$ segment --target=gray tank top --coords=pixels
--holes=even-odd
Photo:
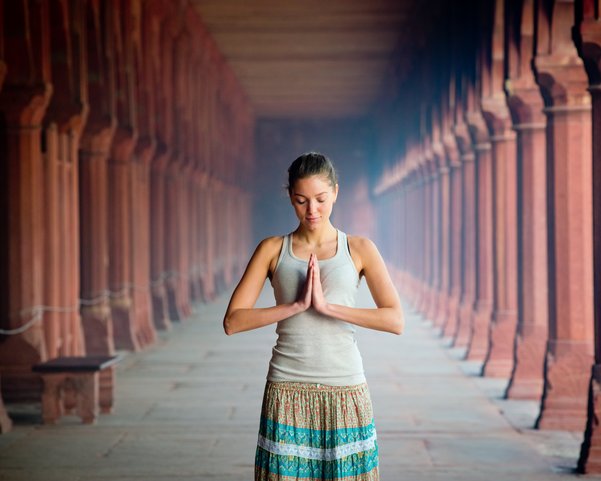
[[[317,313],[312,307],[305,311],[279,322],[276,327],[277,341],[272,351],[267,380],[276,382],[285,381],[316,383],[339,386],[362,384],[365,380],[362,360],[355,338],[355,327],[347,322]],[[356,294],[360,279],[349,252],[346,234],[338,230],[337,251],[333,257],[319,261],[321,280],[325,297],[329,303],[354,307]],[[292,234],[288,234],[284,240],[271,282],[277,304],[291,303],[295,301],[306,278],[307,262],[295,256],[292,250]]]

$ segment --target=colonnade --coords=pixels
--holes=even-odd
[[[601,314],[601,122],[599,50],[601,43],[597,1],[499,1],[473,2],[470,11],[449,14],[449,31],[443,43],[426,46],[433,53],[432,65],[423,67],[419,96],[412,92],[415,127],[407,126],[404,142],[388,148],[390,160],[376,188],[380,215],[395,220],[385,242],[387,255],[402,293],[457,347],[465,347],[466,359],[482,361],[484,376],[510,378],[505,396],[511,399],[532,399],[541,401],[536,428],[586,431],[579,467],[584,472],[601,472],[598,423],[600,410]]]
[[[252,168],[254,117],[245,95],[190,1],[150,0],[0,0],[0,101],[2,162],[0,166],[1,277],[0,312],[0,380],[4,401],[40,400],[41,379],[30,371],[32,364],[59,356],[114,353],[116,349],[140,350],[156,342],[156,329],[169,329],[172,321],[190,316],[192,302],[211,299],[235,280],[250,246],[250,204],[246,181]],[[108,369],[101,379],[101,394],[112,386],[112,373]],[[10,429],[10,422],[0,405],[0,430]]]

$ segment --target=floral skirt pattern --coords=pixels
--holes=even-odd
[[[367,384],[348,386],[337,386],[292,382],[268,382],[265,387],[255,462],[255,481],[331,480],[346,481],[379,481],[377,440],[370,397]]]

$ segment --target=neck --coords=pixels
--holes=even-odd
[[[293,232],[296,238],[311,245],[318,245],[326,241],[330,240],[332,236],[336,236],[336,229],[328,220],[327,224],[323,225],[319,230],[307,230],[302,224]]]

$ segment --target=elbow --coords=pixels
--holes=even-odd
[[[223,325],[224,331],[227,336],[230,336],[236,332],[233,328],[233,327],[230,320],[228,315],[224,318]]]
[[[405,323],[403,314],[401,309],[399,309],[396,314],[393,322],[391,331],[390,332],[394,334],[399,335],[403,334],[405,326]]]

